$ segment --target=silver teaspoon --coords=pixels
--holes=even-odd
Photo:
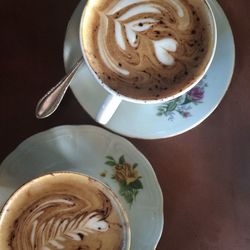
[[[81,57],[73,67],[70,72],[63,77],[60,82],[45,94],[39,101],[36,107],[36,117],[40,119],[46,118],[55,112],[62,100],[70,84],[72,79],[79,68],[84,61],[85,60]]]

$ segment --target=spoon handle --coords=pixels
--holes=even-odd
[[[42,119],[47,117],[51,115],[58,107],[62,100],[70,84],[72,79],[79,68],[83,62],[83,58],[80,58],[69,73],[65,75],[61,81],[44,95],[39,101],[36,107],[36,116],[38,119]]]

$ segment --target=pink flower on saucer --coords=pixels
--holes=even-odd
[[[204,89],[198,86],[196,87],[195,87],[188,92],[187,95],[194,101],[199,101],[203,99],[204,95]]]

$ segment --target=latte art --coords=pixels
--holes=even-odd
[[[182,87],[191,84],[194,78],[204,70],[210,57],[212,43],[211,38],[211,34],[210,17],[203,1],[193,0],[98,0],[89,2],[86,9],[82,27],[82,37],[83,47],[88,62],[99,78],[112,89],[124,95],[138,99],[149,99],[162,98],[173,94]]]
[[[0,217],[0,234],[1,250],[60,250],[77,249],[124,250],[129,248],[126,244],[127,237],[126,228],[127,222],[124,218],[119,207],[114,201],[112,196],[104,186],[94,180],[87,177],[74,174],[67,174],[65,173],[45,176],[40,178],[38,185],[34,182],[25,186],[19,193],[17,192],[4,210],[4,217]]]
[[[159,3],[155,4],[152,2],[143,3],[146,2],[141,0],[134,1],[134,6],[130,1],[120,1],[112,10],[108,12],[106,18],[113,16],[110,20],[115,23],[115,36],[116,42],[120,48],[126,51],[126,39],[130,46],[136,49],[139,47],[140,38],[139,34],[144,32],[144,36],[148,36],[149,40],[152,41],[156,56],[158,61],[166,65],[174,65],[174,59],[168,51],[172,52],[176,52],[177,48],[177,41],[172,38],[167,38],[167,35],[165,39],[157,40],[152,39],[146,32],[151,29],[155,29],[158,33],[157,28],[159,27],[159,22],[161,22],[161,16],[165,15],[164,13],[168,11],[168,8],[176,8],[176,13],[179,17],[180,23],[178,26],[179,30],[186,28],[189,24],[189,20],[187,16],[184,16],[184,6],[178,1],[171,0],[168,6],[161,6]],[[120,16],[120,11],[127,8],[129,8],[125,13]],[[140,17],[140,15],[144,15],[149,13],[149,17]],[[100,39],[98,43],[99,48],[102,47]],[[101,20],[100,25],[100,30],[102,30],[102,26],[103,22]],[[124,3],[123,9],[119,6],[122,3]],[[125,37],[123,34],[123,29],[125,29]],[[105,55],[104,54],[102,50],[100,55]],[[108,47],[106,43],[105,45],[106,49]],[[142,53],[141,57],[144,55]],[[106,66],[111,66],[107,64]]]
[[[80,199],[71,195],[63,196],[65,195],[57,195],[49,196],[36,202],[27,209],[24,212],[15,222],[17,226],[11,236],[13,240],[11,244],[13,249],[39,249],[44,250],[63,249],[67,249],[68,241],[81,241],[90,234],[98,232],[107,232],[111,226],[105,219],[109,216],[112,206],[110,202],[103,193],[99,193],[100,203],[104,205],[98,210],[90,212],[94,205],[88,200]]]

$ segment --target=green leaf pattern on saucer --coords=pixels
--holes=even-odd
[[[143,189],[143,185],[141,179],[142,178],[139,174],[138,170],[137,169],[138,164],[137,163],[131,164],[127,162],[126,161],[124,155],[121,155],[117,162],[114,157],[110,156],[106,156],[106,160],[105,164],[111,167],[113,172],[111,178],[115,180],[119,185],[119,192],[121,196],[123,196],[126,201],[130,206],[131,207],[136,198],[138,194],[140,189]],[[104,178],[107,174],[101,174]]]

